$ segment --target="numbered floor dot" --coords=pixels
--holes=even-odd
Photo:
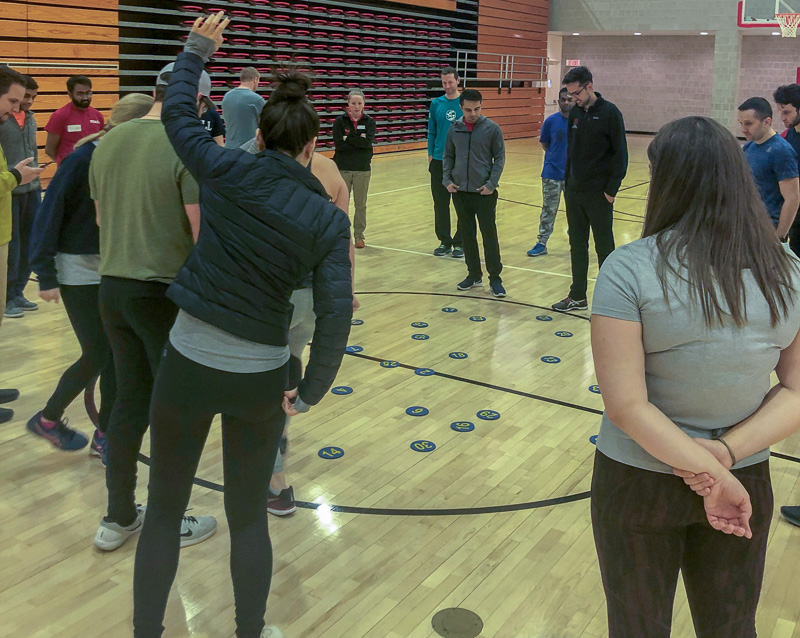
[[[475,427],[474,423],[470,422],[462,421],[459,421],[451,423],[451,429],[458,432],[469,432],[474,431]]]
[[[430,413],[427,408],[420,406],[412,406],[406,409],[406,414],[411,416],[418,417],[424,416]]]
[[[540,316],[536,316],[536,319],[540,321],[552,321],[554,317],[547,315],[538,315]]]
[[[594,384],[596,385],[592,385],[588,388],[590,392],[597,394],[601,394],[601,391],[599,385]]]
[[[541,358],[542,362],[550,364],[556,364],[561,362],[561,359],[557,357],[553,356],[545,356]]]
[[[483,420],[496,420],[500,418],[500,413],[492,410],[482,410],[477,413],[477,417]]]
[[[573,333],[572,333],[568,331],[557,331],[556,333],[555,331],[555,336],[564,338],[568,338],[573,336]]]
[[[353,388],[346,386],[336,386],[331,389],[331,393],[337,395],[348,395],[353,393]]]
[[[429,368],[420,368],[415,370],[415,374],[421,376],[432,376],[436,374],[434,370]]]
[[[319,450],[318,455],[321,458],[328,460],[332,460],[340,458],[344,455],[344,451],[342,448],[330,446],[326,446]]]
[[[451,352],[450,354],[449,352],[449,357],[453,359],[466,359],[468,358],[468,354],[463,352]]]
[[[410,448],[415,451],[424,453],[431,452],[436,449],[436,445],[433,442],[424,440],[419,440],[411,443]]]
[[[399,362],[390,360],[385,360],[387,361],[382,361],[380,362],[380,366],[386,368],[396,368],[400,366]]]
[[[417,333],[419,334],[414,334],[410,337],[415,340],[427,340],[430,338],[428,334]]]
[[[589,441],[596,446],[598,435],[593,435],[589,437]]]
[[[480,316],[473,316],[469,317],[469,320],[475,322],[484,322],[486,321],[486,317]]]
[[[449,307],[444,307],[443,309],[442,307],[442,312],[449,313],[454,313],[458,312],[458,309],[457,308]]]
[[[363,347],[356,345],[352,345],[354,346],[349,346],[346,348],[346,352],[353,353],[358,353],[363,351]]]
[[[429,326],[429,324],[425,322],[415,322],[411,323],[411,326],[415,328],[425,328]]]
[[[364,321],[360,319],[352,319],[351,321],[351,325],[354,326],[359,326],[364,324]]]

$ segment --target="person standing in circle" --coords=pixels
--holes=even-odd
[[[435,232],[441,244],[432,252],[436,256],[445,256],[451,253],[454,258],[464,258],[460,228],[457,221],[456,233],[451,237],[451,219],[450,212],[451,194],[443,184],[443,160],[448,133],[453,123],[463,115],[459,95],[459,77],[455,68],[447,67],[441,70],[441,79],[445,94],[433,100],[430,108],[428,128],[428,159],[435,218]]]
[[[332,134],[335,146],[334,160],[342,177],[354,199],[355,209],[353,228],[355,248],[361,249],[365,247],[364,233],[366,226],[367,198],[371,174],[371,162],[375,139],[376,125],[374,119],[364,113],[365,99],[363,91],[355,88],[348,94],[348,112],[340,116],[334,121]]]
[[[682,573],[696,636],[755,638],[757,606],[762,585],[773,505],[769,447],[798,431],[800,396],[800,261],[781,246],[736,138],[713,119],[694,116],[670,122],[661,129],[648,148],[652,178],[641,239],[616,249],[603,263],[593,292],[591,338],[595,369],[605,406],[597,442],[591,491],[592,528],[608,609],[609,638],[638,637],[667,638],[670,633],[677,579]],[[770,388],[773,370],[778,382]]]

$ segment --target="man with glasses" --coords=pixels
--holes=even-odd
[[[73,75],[67,79],[67,90],[71,101],[63,107],[52,114],[46,127],[47,135],[45,151],[48,157],[60,164],[63,159],[72,151],[76,142],[89,135],[99,132],[104,126],[104,119],[102,114],[91,106],[92,96],[92,83],[89,77],[78,75]]]
[[[627,172],[628,156],[623,117],[618,108],[593,90],[593,76],[585,66],[571,68],[562,81],[574,103],[568,118],[567,154],[565,195],[572,270],[572,285],[568,296],[551,306],[558,311],[588,310],[587,291],[589,252],[589,231],[593,234],[599,266],[615,248],[612,224],[614,199]]]

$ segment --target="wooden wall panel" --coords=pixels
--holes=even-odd
[[[481,88],[484,98],[483,113],[499,123],[507,139],[538,135],[544,118],[545,98],[544,88],[532,87],[530,82],[539,67],[546,78],[547,64],[540,60],[547,57],[547,37],[549,13],[549,0],[479,0],[478,52],[511,55],[515,56],[514,79],[524,82],[524,86],[514,86],[510,92],[506,88],[499,94],[494,90]],[[498,64],[493,57],[479,57],[478,77],[484,79],[498,77]]]
[[[37,140],[40,150],[40,162],[48,161],[44,153],[46,134],[44,128],[53,112],[67,103],[66,80],[71,75],[81,74],[92,78],[94,95],[92,105],[107,117],[119,94],[119,59],[118,0],[0,0],[0,62],[7,63],[18,71],[35,77],[40,86],[39,95],[34,105],[38,125]],[[55,170],[54,165],[45,170],[45,186]]]

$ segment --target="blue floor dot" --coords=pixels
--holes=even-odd
[[[410,337],[415,340],[427,340],[430,338],[428,334],[417,333],[419,334],[414,334]]]
[[[462,421],[459,421],[451,423],[451,429],[458,432],[469,432],[474,431],[475,427],[474,423],[470,422]]]
[[[596,446],[598,435],[593,435],[589,437],[589,441]]]
[[[492,410],[482,410],[477,413],[477,417],[483,420],[496,420],[500,418],[500,413],[496,411]]]
[[[449,352],[449,357],[455,359],[466,359],[468,358],[468,354],[463,352],[451,352],[450,354]]]
[[[597,394],[601,394],[601,391],[599,385],[592,385],[588,388],[590,392]]]
[[[400,366],[399,362],[390,360],[385,360],[387,361],[382,361],[380,362],[380,366],[386,368],[396,368]]]
[[[427,368],[420,368],[415,370],[415,374],[421,376],[431,376],[435,375],[435,371],[433,369]]]
[[[353,388],[346,386],[338,386],[331,389],[331,393],[337,395],[348,395],[353,393]]]
[[[553,317],[552,316],[544,315],[538,315],[540,316],[536,316],[536,319],[540,321],[552,321]]]
[[[484,322],[486,321],[486,317],[480,316],[473,316],[469,317],[469,320],[475,322]]]
[[[328,446],[319,450],[318,455],[321,458],[328,460],[332,460],[340,458],[344,455],[344,451],[342,448],[330,446]]]
[[[415,328],[425,328],[429,326],[429,324],[425,322],[415,322],[411,323],[411,326]]]
[[[568,338],[573,336],[573,333],[572,333],[568,331],[557,331],[556,333],[555,331],[555,336],[564,338]]]
[[[541,361],[550,364],[556,364],[561,362],[561,359],[557,357],[553,356],[545,356],[541,358]]]
[[[410,448],[415,451],[426,453],[431,452],[436,449],[436,445],[433,442],[424,440],[419,440],[411,443]]]
[[[443,309],[442,307],[442,312],[449,313],[454,313],[458,312],[458,309],[457,308],[449,307],[444,307]]]
[[[356,326],[363,325],[364,323],[364,321],[359,319],[355,319],[351,320],[351,326]]]
[[[412,406],[406,409],[406,414],[412,416],[417,417],[421,417],[429,414],[429,410],[422,406]]]
[[[358,353],[363,351],[363,347],[356,345],[352,345],[354,346],[349,346],[346,348],[346,352],[353,353]]]

